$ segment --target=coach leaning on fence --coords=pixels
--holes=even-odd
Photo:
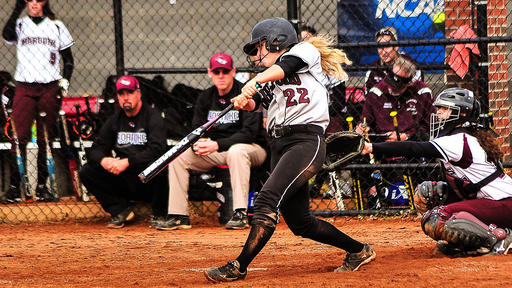
[[[162,173],[146,184],[140,182],[137,175],[165,152],[166,142],[163,118],[152,108],[141,101],[141,92],[137,79],[132,76],[121,76],[116,83],[118,102],[122,109],[113,114],[102,127],[93,144],[88,159],[88,163],[80,170],[80,178],[88,190],[94,195],[105,211],[111,214],[112,218],[106,227],[111,228],[123,228],[126,222],[135,218],[129,200],[146,200],[152,203],[154,218],[162,217],[167,215],[167,205],[168,185],[166,173]],[[116,152],[113,156],[112,151]]]

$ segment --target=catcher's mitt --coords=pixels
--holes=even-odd
[[[328,170],[333,170],[347,165],[349,161],[356,157],[360,155],[364,147],[364,137],[360,134],[350,131],[341,131],[333,134],[326,138],[327,147],[326,150],[326,160],[323,166],[323,169]]]
[[[449,191],[447,183],[442,181],[424,181],[416,187],[414,201],[417,211],[423,214],[427,211],[437,206],[444,204],[447,200]]]

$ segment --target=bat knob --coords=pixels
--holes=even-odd
[[[346,117],[346,121],[349,122],[351,122],[355,119],[351,116],[347,116],[349,117]]]
[[[47,113],[45,112],[41,112],[39,113],[40,117],[46,117]]]
[[[64,116],[66,114],[64,110],[59,110],[59,114],[60,116]]]
[[[389,115],[392,117],[396,117],[397,115],[397,111],[391,111]]]

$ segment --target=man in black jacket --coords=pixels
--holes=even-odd
[[[170,216],[166,222],[157,225],[157,229],[164,230],[186,229],[191,228],[188,207],[189,170],[205,172],[219,165],[228,165],[233,196],[233,215],[226,225],[227,229],[244,229],[249,227],[246,210],[248,203],[248,198],[250,181],[250,167],[261,165],[266,159],[265,140],[263,134],[262,117],[261,113],[232,110],[221,119],[207,133],[204,138],[198,140],[191,148],[187,150],[169,165],[169,207],[168,212]],[[240,94],[242,84],[233,78],[236,72],[231,56],[223,53],[217,53],[211,57],[208,73],[214,85],[202,92],[197,100],[195,107],[192,127],[198,127],[214,117],[230,104],[230,99]]]
[[[80,171],[80,178],[88,191],[94,195],[105,211],[111,214],[112,218],[106,227],[111,228],[121,228],[135,216],[130,205],[130,200],[147,200],[151,202],[154,216],[152,221],[167,216],[167,197],[168,185],[166,173],[161,173],[148,183],[144,185],[138,178],[138,174],[166,151],[165,131],[163,119],[157,111],[142,103],[139,84],[136,78],[132,76],[123,76],[118,79],[116,84],[118,101],[121,109],[113,114],[102,127],[94,142],[88,157],[88,162]]]

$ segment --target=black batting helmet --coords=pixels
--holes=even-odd
[[[287,48],[299,42],[298,41],[297,33],[292,24],[286,19],[276,17],[278,18],[273,18],[264,20],[255,25],[251,33],[251,41],[244,45],[243,49],[246,54],[253,56],[257,54],[256,44],[263,40],[266,40],[266,49],[271,52],[277,52]]]

